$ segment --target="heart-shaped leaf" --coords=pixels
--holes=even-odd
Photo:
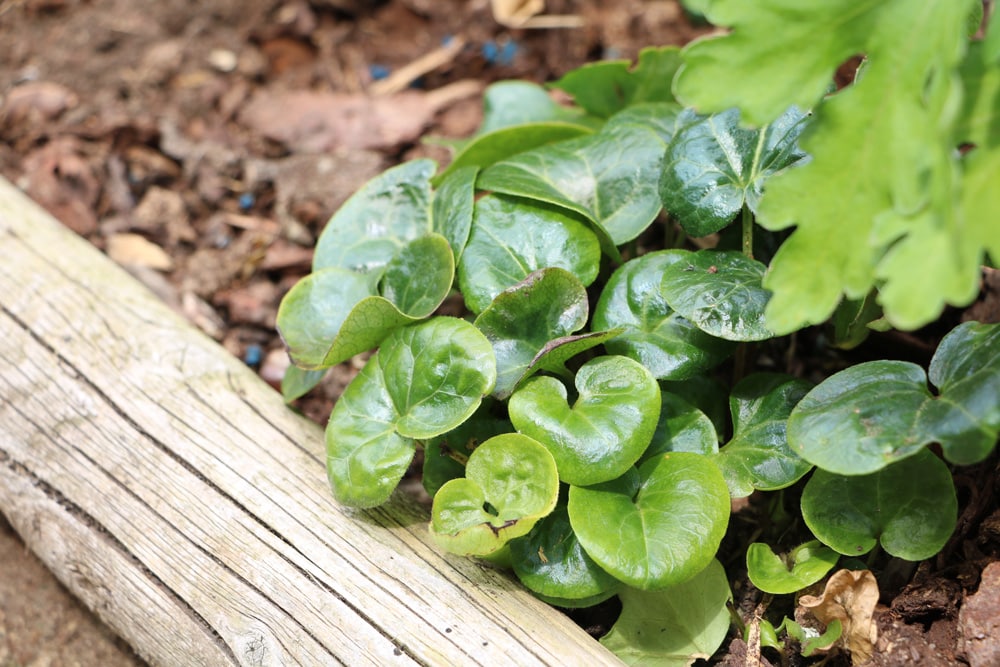
[[[658,423],[651,442],[640,462],[668,452],[690,452],[708,455],[718,452],[718,438],[716,429],[711,420],[701,410],[674,393],[661,391],[661,408]]]
[[[431,231],[431,191],[430,180],[437,166],[432,160],[422,159],[405,163],[384,172],[370,181],[353,195],[331,218],[318,239],[313,261],[313,271],[329,267],[338,267],[358,272],[379,274],[405,243]]]
[[[539,441],[551,451],[557,463],[560,479],[568,484],[589,485],[614,479],[621,475],[637,461],[649,443],[656,427],[660,404],[659,388],[649,371],[631,359],[615,356],[602,356],[589,361],[579,369],[575,381],[578,397],[572,407],[568,404],[566,387],[558,380],[549,376],[531,378],[511,396],[508,405],[509,418],[517,430]]]
[[[433,215],[432,222],[433,231],[447,239],[452,249],[455,267],[459,263],[471,230],[474,209],[475,191],[475,181],[479,170],[474,167],[459,168],[442,180],[438,188],[434,193],[432,208]]]
[[[819,581],[836,565],[840,555],[817,541],[813,540],[800,545],[784,556],[774,553],[768,545],[763,543],[753,543],[748,547],[746,559],[749,579],[756,587],[765,592],[773,594],[787,594],[797,592]]]
[[[572,526],[585,550],[598,565],[623,582],[641,589],[660,589],[686,581],[704,569],[714,558],[726,529],[730,511],[730,500],[724,477],[709,457],[687,452],[672,452],[649,460],[615,480],[590,487],[570,486],[568,508]]]
[[[368,276],[336,268],[324,269],[310,274],[297,283],[282,301],[278,314],[277,325],[296,365],[309,369],[326,368],[377,346],[393,330],[427,317],[440,305],[450,290],[454,275],[453,255],[447,240],[436,234],[429,234],[409,241],[385,267],[381,283],[382,296],[369,294],[353,302],[370,283],[374,273]]]
[[[668,305],[661,288],[664,273],[669,266],[688,257],[688,253],[680,250],[666,250],[647,254],[626,263],[617,269],[608,281],[595,308],[593,326],[600,329],[625,328],[622,333],[606,345],[609,352],[633,358],[645,365],[658,379],[684,379],[715,366],[727,357],[734,345],[730,342],[710,336],[678,314]]]
[[[810,382],[779,374],[760,373],[748,376],[734,387],[730,400],[734,431],[732,439],[719,451],[716,461],[721,469],[734,498],[748,497],[754,490],[776,490],[789,486],[804,476],[812,468],[811,464],[801,458],[789,447],[786,437],[787,420],[794,407],[810,389]]]
[[[427,440],[424,445],[424,460],[421,480],[425,490],[432,498],[447,481],[464,476],[466,464],[473,451],[483,442],[491,437],[515,431],[508,420],[494,417],[491,410],[492,406],[490,401],[484,401],[478,411],[470,418],[451,431]]]
[[[559,505],[553,512],[536,524],[529,535],[510,542],[513,570],[524,585],[547,601],[554,601],[564,607],[588,606],[612,595],[621,587],[620,582],[596,565],[580,545],[572,529],[565,506]]]
[[[577,104],[591,114],[606,118],[630,105],[645,102],[676,102],[670,87],[672,79],[681,64],[679,50],[675,47],[647,48],[640,51],[635,69],[629,61],[622,60],[591,63],[569,72],[551,86],[571,94]]]
[[[581,214],[606,231],[616,246],[635,238],[655,219],[662,207],[655,180],[660,172],[664,146],[658,134],[646,124],[608,124],[597,134],[548,145],[515,156],[484,169],[479,176],[478,188],[538,200],[566,208]]]
[[[545,448],[530,438],[519,434],[505,434],[491,438],[477,447],[469,458],[465,478],[453,479],[442,486],[434,498],[430,531],[436,542],[446,550],[461,555],[485,555],[495,552],[510,540],[527,534],[540,519],[550,513],[556,506],[559,484],[554,460]]]
[[[943,548],[955,527],[957,516],[957,501],[951,473],[943,462],[924,448],[913,456],[896,462],[872,474],[847,477],[817,469],[804,488],[801,501],[802,514],[807,526],[820,541],[842,554],[858,556],[868,552],[879,542],[889,554],[908,560],[917,561],[932,557]]]
[[[664,206],[691,236],[700,237],[719,231],[730,223],[745,205],[755,214],[766,180],[773,174],[803,159],[807,155],[797,146],[797,139],[807,124],[809,116],[793,106],[771,123],[755,129],[741,127],[739,109],[731,109],[718,114],[701,116],[688,108],[676,122],[680,127],[668,146],[660,182],[660,193]]]
[[[572,273],[586,286],[596,278],[600,262],[601,250],[596,236],[585,224],[569,214],[550,206],[517,198],[486,194],[477,201],[473,226],[458,272],[459,284],[468,308],[475,313],[481,313],[499,293],[523,280],[533,271],[549,267],[562,268]]]
[[[497,360],[498,375],[494,395],[498,399],[506,399],[518,384],[533,370],[532,365],[538,356],[553,339],[566,336],[580,329],[586,324],[589,308],[585,288],[572,273],[558,268],[548,268],[532,272],[523,281],[499,294],[476,320],[475,324],[492,343]]]
[[[490,342],[471,324],[455,318],[438,317],[391,333],[357,376],[353,379],[335,405],[326,429],[327,471],[335,497],[342,503],[363,507],[378,505],[387,500],[413,458],[415,438],[425,439],[450,431],[467,419],[491,390],[495,381],[495,362]]]
[[[954,463],[969,464],[981,461],[994,449],[1000,426],[1000,325],[968,322],[957,327],[943,339],[931,362],[930,379],[938,387],[939,395],[933,396],[927,386],[927,377],[921,368],[909,362],[883,360],[859,364],[833,375],[811,391],[794,410],[789,420],[788,438],[791,445],[805,459],[828,471],[847,475],[873,472],[894,461],[913,455],[931,442],[939,442],[946,458]]]
[[[665,269],[662,283],[663,295],[670,307],[710,335],[733,341],[752,341],[763,340],[775,336],[764,324],[764,309],[771,295],[761,284],[765,269],[764,265],[735,251],[700,250],[692,253],[686,253],[682,261],[676,261]]]
[[[718,560],[713,559],[705,568],[691,579],[659,591],[646,591],[626,588],[620,593],[622,612],[611,631],[599,641],[627,664],[663,667],[687,667],[698,659],[708,660],[718,649],[728,634],[731,619],[727,605],[732,598],[726,573]]]

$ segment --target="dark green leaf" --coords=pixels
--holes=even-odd
[[[596,278],[600,262],[600,247],[596,236],[586,225],[573,217],[552,207],[517,198],[488,195],[477,200],[472,231],[458,271],[459,284],[468,308],[475,313],[481,313],[499,293],[523,280],[535,270],[550,267],[562,268],[572,272],[586,287]]]
[[[718,436],[712,421],[699,409],[677,395],[666,391],[661,391],[661,408],[657,427],[650,444],[640,461],[646,460],[668,452],[691,452],[706,455],[715,454],[718,450]]]
[[[957,516],[957,501],[951,474],[946,465],[925,448],[909,458],[898,461],[874,474],[848,477],[817,470],[804,488],[801,503],[803,517],[808,527],[818,539],[842,554],[856,556],[869,552],[878,541],[889,554],[915,562],[931,557],[943,548],[955,527]]]
[[[619,267],[607,282],[595,309],[593,326],[600,329],[625,328],[622,333],[606,345],[609,352],[630,357],[642,363],[659,379],[684,379],[714,367],[728,356],[733,347],[731,342],[710,336],[678,314],[668,305],[661,288],[665,270],[671,265],[688,257],[688,252],[677,250],[666,250],[647,254],[632,260]]]
[[[588,487],[571,486],[569,493],[569,512],[571,523],[583,547],[599,566],[630,586],[646,589],[660,589],[689,580],[711,563],[725,533],[730,511],[730,500],[725,481],[717,467],[708,457],[688,452],[672,452],[649,460],[616,480]]]
[[[746,557],[748,577],[755,586],[766,593],[777,594],[795,593],[819,581],[835,566],[840,556],[835,552],[814,539],[797,547],[784,557],[775,554],[766,543],[754,543],[749,546]]]
[[[745,205],[755,213],[766,181],[771,175],[803,159],[805,155],[797,146],[797,138],[806,125],[808,116],[793,106],[773,122],[758,129],[741,128],[739,110],[733,109],[710,116],[699,116],[691,110],[685,110],[677,121],[678,130],[667,148],[660,184],[660,194],[664,206],[692,237],[706,236],[727,226]]]
[[[771,294],[761,286],[765,266],[735,251],[701,250],[685,254],[683,260],[674,262],[664,270],[662,287],[664,297],[671,308],[710,335],[733,341],[762,341],[775,335],[764,326],[764,309]]]
[[[509,416],[516,429],[545,445],[556,460],[560,479],[568,484],[587,485],[615,479],[631,468],[649,444],[656,426],[660,403],[659,389],[654,378],[643,366],[626,357],[602,356],[587,362],[578,371],[575,381],[578,397],[572,406],[568,404],[566,387],[558,380],[549,376],[531,378],[512,395],[508,404]]]

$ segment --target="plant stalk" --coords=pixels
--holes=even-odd
[[[748,207],[745,204],[742,209],[742,252],[748,258],[753,259],[753,228],[754,224],[753,217]]]

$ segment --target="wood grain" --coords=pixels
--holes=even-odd
[[[403,495],[375,511],[352,511],[334,504],[326,485],[321,428],[287,409],[277,394],[208,337],[195,330],[121,269],[0,178],[0,508],[23,538],[61,581],[153,665],[597,665],[621,663],[558,612],[538,602],[506,576],[471,560],[444,556],[429,542],[425,510]]]

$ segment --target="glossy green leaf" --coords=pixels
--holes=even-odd
[[[607,282],[595,308],[593,326],[600,329],[624,328],[623,332],[605,345],[609,352],[630,357],[642,363],[659,379],[684,379],[716,366],[728,356],[733,347],[732,343],[709,335],[678,314],[668,305],[661,289],[664,273],[669,266],[688,257],[689,253],[678,250],[666,250],[647,254],[629,261],[617,269]]]
[[[678,395],[665,391],[661,391],[661,407],[658,423],[651,442],[639,462],[670,452],[691,452],[706,455],[715,454],[718,450],[718,438],[715,426],[705,413]]]
[[[714,426],[720,442],[728,431],[730,423],[729,408],[729,387],[716,378],[706,375],[698,375],[682,381],[660,381],[661,389],[681,397],[706,415]]]
[[[739,110],[734,108],[711,116],[700,116],[692,110],[685,110],[676,122],[680,127],[668,145],[659,187],[663,205],[680,223],[689,235],[699,237],[719,231],[733,220],[745,205],[756,214],[765,183],[770,176],[803,159],[806,155],[798,148],[797,141],[808,120],[808,115],[793,106],[771,123],[756,129],[741,127]]]
[[[353,195],[331,218],[318,239],[313,261],[313,271],[329,267],[338,267],[357,272],[379,274],[405,243],[431,231],[431,191],[430,180],[437,166],[432,160],[422,159],[403,164],[388,170],[371,180]]]
[[[764,310],[771,294],[760,285],[765,271],[764,265],[735,251],[702,250],[685,254],[682,259],[665,268],[662,285],[663,295],[669,306],[682,316],[710,335],[732,341],[758,341],[775,336],[764,324]]]
[[[444,483],[452,479],[464,476],[467,462],[473,451],[484,441],[494,436],[513,432],[514,428],[508,420],[495,417],[491,413],[492,404],[485,400],[476,413],[453,430],[425,441],[424,446],[424,456],[421,480],[423,486],[428,495],[433,497]]]
[[[926,449],[911,457],[897,462],[873,474],[847,477],[820,470],[816,471],[803,490],[801,508],[805,523],[818,539],[840,553],[855,556],[867,553],[878,543],[890,554],[907,560],[920,561],[935,555],[943,548],[955,527],[957,518],[957,501],[951,473],[943,462]]]
[[[459,284],[469,310],[481,313],[498,294],[522,281],[535,270],[551,267],[562,268],[573,273],[586,287],[597,277],[601,253],[597,236],[582,222],[568,214],[549,206],[526,200],[495,195],[486,195],[477,200],[472,231],[458,271]]]
[[[630,105],[645,102],[675,102],[671,87],[672,78],[681,64],[679,50],[675,47],[647,48],[640,51],[638,62],[633,70],[630,61],[605,61],[588,64],[569,72],[552,85],[570,94],[574,99],[575,103],[593,115],[606,118]]]
[[[492,343],[497,360],[498,375],[494,396],[500,399],[506,399],[518,384],[535,369],[536,359],[553,340],[573,333],[584,327],[587,321],[589,308],[585,288],[572,273],[558,268],[547,268],[532,272],[523,281],[499,294],[476,320],[475,324]]]
[[[529,198],[567,208],[584,216],[607,231],[616,246],[635,238],[655,219],[662,207],[657,189],[657,181],[662,165],[664,146],[658,134],[647,125],[617,123],[608,125],[596,134],[553,144],[520,154],[482,170],[477,186],[486,190]]]
[[[734,498],[747,497],[755,490],[775,490],[787,487],[800,479],[812,468],[812,464],[799,457],[788,445],[786,437],[787,420],[794,407],[810,389],[811,384],[803,380],[780,374],[758,373],[747,377],[734,387],[730,400],[734,431],[733,437],[720,451],[715,460],[721,469]]]
[[[278,315],[278,325],[295,364],[307,368],[326,368],[377,346],[392,331],[427,317],[436,310],[450,291],[454,275],[453,257],[448,241],[438,234],[429,234],[407,242],[385,267],[380,287],[383,295],[368,295],[351,303],[370,283],[371,277],[335,268],[317,271],[298,282],[283,300]]]
[[[490,344],[481,333],[470,324],[459,319],[439,317],[420,324],[396,330],[387,337],[379,350],[347,387],[335,405],[326,429],[327,469],[334,495],[342,503],[366,508],[386,501],[413,458],[415,438],[429,438],[450,431],[467,419],[491,390],[495,381],[495,362]]]
[[[649,443],[656,427],[660,404],[659,388],[649,371],[631,359],[615,356],[596,357],[583,365],[577,373],[575,383],[578,396],[572,406],[568,404],[566,387],[557,379],[546,376],[531,378],[511,396],[508,405],[509,416],[516,429],[545,445],[556,460],[560,479],[568,484],[588,485],[615,479],[624,473],[637,461]]]
[[[1000,325],[969,322],[957,327],[943,339],[931,363],[930,378],[938,387],[939,395],[932,395],[927,385],[927,377],[921,368],[909,362],[878,361],[859,364],[833,375],[807,394],[789,418],[788,437],[790,444],[805,459],[828,471],[847,475],[873,472],[894,461],[913,455],[931,442],[940,442],[946,458],[954,463],[969,464],[981,461],[994,449],[1000,427]]]
[[[670,143],[678,129],[684,116],[682,107],[674,103],[660,102],[649,102],[630,106],[614,115],[606,122],[605,127],[613,128],[618,125],[639,125],[647,127],[655,132],[666,145]]]
[[[537,522],[555,508],[558,495],[558,478],[554,460],[545,448],[528,437],[517,434],[505,434],[491,438],[475,449],[468,461],[465,478],[453,479],[442,486],[434,498],[430,531],[436,542],[446,550],[461,555],[487,555],[496,551],[510,540],[527,534]]]
[[[531,123],[561,122],[590,124],[580,110],[563,106],[554,101],[548,92],[537,84],[525,81],[502,81],[489,85],[483,95],[483,121],[479,130],[480,135],[489,133],[499,129]]]
[[[312,370],[304,370],[291,363],[286,370],[281,383],[281,390],[283,398],[287,404],[304,395],[317,386],[326,374],[326,369]]]
[[[712,561],[725,533],[730,511],[730,500],[725,481],[717,467],[708,457],[688,452],[673,452],[645,461],[638,469],[633,468],[616,480],[588,487],[570,486],[568,507],[571,523],[584,549],[597,564],[617,578],[631,586],[644,589],[659,589],[678,584],[692,578]]]
[[[533,361],[529,371],[533,371],[537,368],[558,376],[567,377],[573,374],[567,369],[566,363],[575,356],[605,343],[621,333],[620,328],[611,330],[594,332],[561,337],[547,343]]]
[[[510,545],[514,572],[525,586],[545,599],[557,599],[565,606],[571,606],[574,601],[589,603],[614,594],[621,586],[620,582],[596,565],[579,544],[570,524],[565,506],[558,506],[553,512],[536,524],[527,536],[511,541]]]
[[[356,305],[376,292],[375,281],[377,275],[366,275],[340,268],[330,268],[317,271],[308,275],[295,284],[282,300],[277,313],[277,328],[289,352],[290,358],[295,365],[307,370],[318,370],[333,365],[337,361],[330,361],[330,351],[344,323]]]
[[[593,130],[577,124],[554,122],[538,122],[501,128],[476,136],[465,144],[442,174],[434,180],[436,182],[449,176],[456,170],[470,167],[485,168],[523,152],[539,148],[543,146],[592,134]]]
[[[820,542],[813,540],[800,545],[787,554],[781,555],[774,553],[768,545],[763,543],[754,543],[748,546],[746,560],[749,580],[758,588],[766,593],[777,594],[795,593],[819,581],[836,565],[840,555]]]
[[[451,247],[455,266],[459,263],[471,230],[474,209],[475,193],[475,181],[479,170],[473,167],[458,168],[440,181],[438,188],[434,193],[432,204],[432,230],[447,239]]]
[[[727,636],[731,620],[727,606],[732,597],[725,571],[719,561],[713,559],[702,571],[689,580],[655,592],[631,589],[621,591],[622,612],[611,631],[599,641],[627,665],[639,665],[651,667],[686,667],[698,659],[707,660],[717,651]]]

